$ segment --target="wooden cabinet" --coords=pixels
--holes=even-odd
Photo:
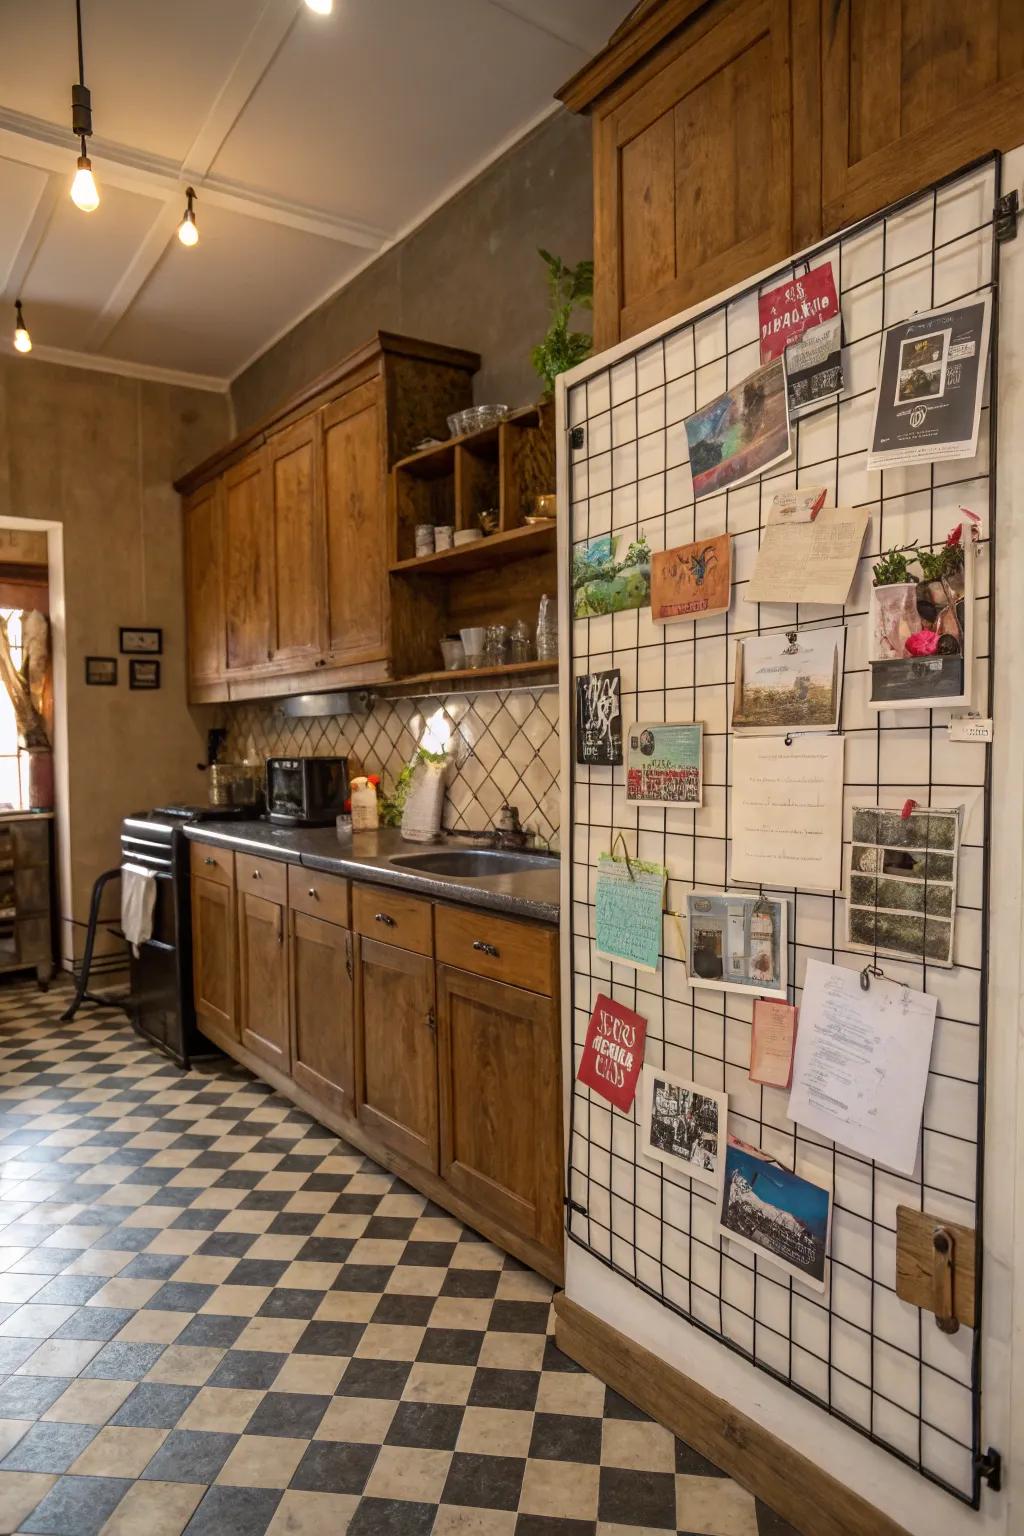
[[[769,0],[653,0],[630,15],[603,51],[557,93],[570,109],[592,114],[594,171],[595,344],[602,349],[753,275],[821,237],[929,184],[995,147],[1009,149],[1024,139],[1024,7],[996,0]]]
[[[226,671],[265,670],[273,654],[273,558],[271,500],[268,490],[266,449],[261,448],[227,471],[223,477],[224,510]]]
[[[183,505],[187,618],[187,636],[190,676],[195,684],[217,683],[223,679],[226,665],[225,644],[223,524],[223,486],[219,479],[204,486],[186,499]]]
[[[313,415],[270,437],[267,444],[272,522],[272,580],[273,606],[271,660],[280,665],[310,664],[323,654],[325,639],[324,600],[324,543],[322,498],[319,493],[320,459],[319,421]]]
[[[198,1020],[232,1036],[237,1035],[235,1001],[235,962],[236,950],[233,855],[229,850],[192,842],[190,850],[193,969],[193,995]]]
[[[291,1071],[296,1084],[340,1114],[354,1115],[355,1043],[353,942],[351,932],[335,924],[293,909],[290,913],[291,1032]]]
[[[441,964],[437,973],[441,1123],[441,1175],[468,1200],[495,1213],[503,1225],[546,1248],[558,1249],[562,1224],[560,1167],[562,1158],[560,1043],[557,1008],[548,997]]]
[[[388,654],[388,569],[390,544],[381,515],[381,486],[386,467],[382,394],[378,384],[364,384],[322,410],[322,432],[323,496],[326,526],[326,567],[328,628],[327,647],[331,664],[348,665],[377,660]]]
[[[242,888],[238,900],[238,952],[239,956],[241,1041],[252,1052],[282,1070],[288,1071],[290,1063],[288,997],[288,956],[285,944],[285,909],[283,904]]]
[[[362,1071],[357,1111],[360,1122],[385,1145],[418,1166],[436,1172],[438,1165],[437,1034],[433,958],[364,937],[358,940],[358,1033],[361,1041]]]

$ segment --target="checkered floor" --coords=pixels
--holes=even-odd
[[[680,1532],[720,1536],[785,1536],[790,1529],[679,1441],[560,1354],[549,1335],[551,1287],[229,1062],[182,1074],[109,1012],[84,1011],[70,1026],[58,1021],[69,994],[17,983],[0,992],[0,1531],[79,1536],[438,1536],[578,1536]]]

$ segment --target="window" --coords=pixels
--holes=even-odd
[[[22,809],[27,802],[27,755],[20,752],[15,711],[5,688],[0,685],[0,809]],[[21,666],[23,653],[22,638],[21,609],[0,608],[0,619],[6,626],[13,661],[17,667]]]

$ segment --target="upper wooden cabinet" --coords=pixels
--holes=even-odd
[[[477,354],[382,334],[256,427],[176,483],[185,500],[190,697],[197,702],[262,696],[314,687],[388,681],[393,653],[388,569],[394,557],[394,536],[389,515],[388,477],[391,464],[428,435],[445,436],[447,415],[472,403],[471,376],[480,363]]]
[[[595,264],[594,335],[600,350],[788,257],[818,238],[917,190],[994,147],[1008,149],[1024,138],[1024,5],[991,0],[649,0],[619,29],[605,49],[558,93],[570,110],[591,112],[594,132]]]

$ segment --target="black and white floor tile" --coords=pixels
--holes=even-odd
[[[133,1034],[118,1013],[84,1010],[71,1025],[58,1021],[69,994],[18,983],[0,989],[0,1532],[56,1536],[288,1536],[628,1536],[670,1532],[709,1536],[795,1536],[788,1527],[693,1451],[558,1352],[551,1336],[551,1286],[223,1058],[184,1074]]]

